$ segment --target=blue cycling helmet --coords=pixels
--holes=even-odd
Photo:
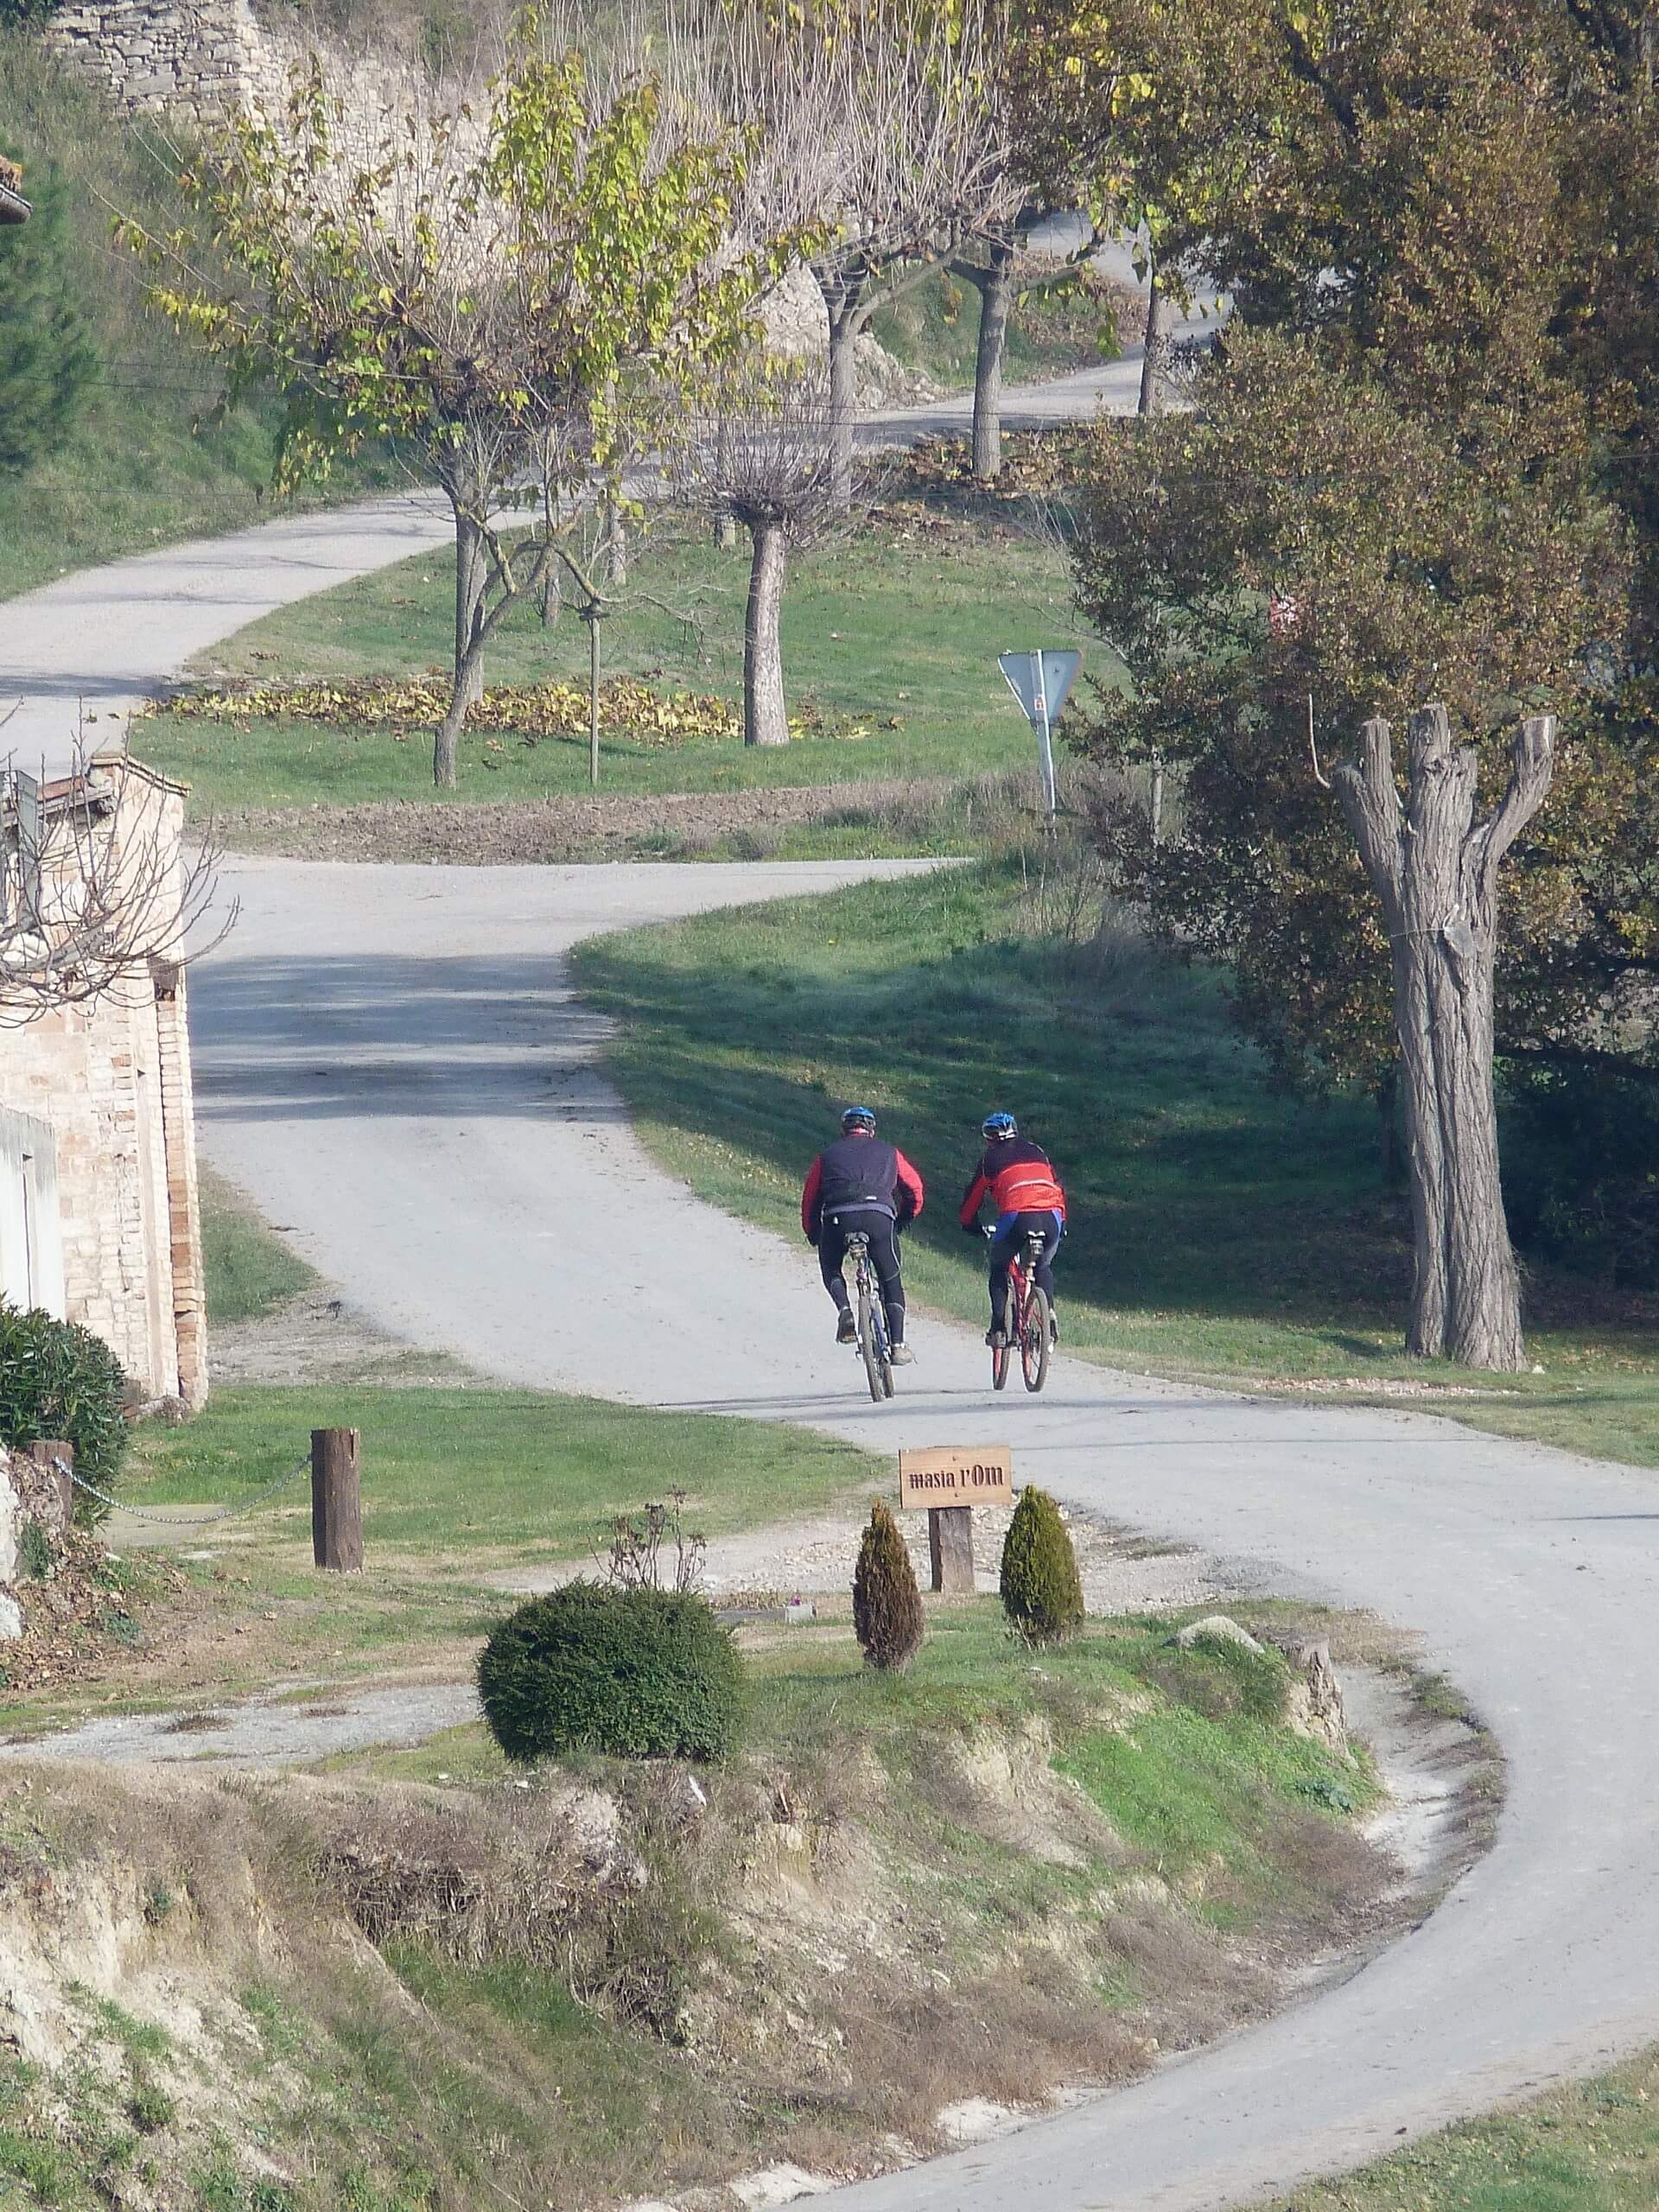
[[[876,1127],[876,1118],[874,1110],[863,1105],[852,1105],[845,1109],[841,1116],[841,1125],[843,1134],[849,1134],[857,1128],[874,1134]]]
[[[988,1141],[994,1141],[1013,1137],[1018,1134],[1017,1123],[1014,1116],[1005,1112],[993,1112],[987,1116],[982,1126],[982,1133]]]

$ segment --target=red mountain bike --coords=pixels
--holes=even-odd
[[[1052,1319],[1048,1299],[1035,1280],[1046,1239],[1041,1230],[1026,1230],[1023,1253],[1011,1256],[1007,1305],[1009,1341],[991,1350],[993,1386],[999,1392],[1006,1387],[1013,1347],[1018,1344],[1025,1387],[1033,1393],[1041,1390],[1048,1372],[1052,1343]],[[995,1233],[988,1228],[986,1234],[988,1242]]]

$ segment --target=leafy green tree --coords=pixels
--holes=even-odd
[[[525,17],[480,112],[417,97],[369,127],[347,98],[330,91],[319,64],[296,76],[283,119],[242,118],[213,137],[181,177],[197,231],[160,238],[130,222],[124,233],[152,267],[152,301],[226,367],[230,392],[272,383],[288,397],[278,483],[288,487],[371,437],[388,437],[450,502],[456,538],[456,620],[453,700],[435,741],[434,780],[453,787],[466,709],[481,692],[484,649],[509,610],[541,587],[556,555],[556,531],[533,520],[519,540],[499,526],[503,508],[532,500],[543,518],[568,509],[593,481],[615,497],[628,451],[671,436],[687,384],[753,341],[754,304],[789,251],[789,239],[741,235],[748,143],[736,129],[695,122],[653,76],[543,49],[535,17]]]
[[[1560,717],[1550,804],[1521,832],[1506,873],[1491,1035],[1499,1052],[1656,1075],[1643,1007],[1659,931],[1659,822],[1651,805],[1652,712],[1641,669],[1653,653],[1655,342],[1643,319],[1654,252],[1653,74],[1632,17],[1541,0],[1500,10],[1467,0],[1363,0],[1339,11],[1274,9],[1259,18],[1249,100],[1276,118],[1249,162],[1171,234],[1184,260],[1232,296],[1236,313],[1197,389],[1198,416],[1153,425],[1131,451],[1102,436],[1077,567],[1081,599],[1130,668],[1133,696],[1102,704],[1093,747],[1119,762],[1160,756],[1179,769],[1185,827],[1171,843],[1119,808],[1103,832],[1161,927],[1235,962],[1241,1016],[1288,1071],[1389,1085],[1395,1063],[1397,950],[1325,772],[1373,715],[1404,720],[1432,700],[1448,708],[1447,764],[1471,752],[1481,815],[1499,803],[1520,724],[1543,713]],[[1497,1190],[1482,1239],[1508,1261]],[[1249,124],[1217,117],[1211,143],[1226,152]],[[1414,1348],[1441,1349],[1431,1325]]]
[[[29,174],[27,188],[33,212],[26,223],[0,227],[0,468],[20,472],[60,445],[72,427],[86,389],[98,370],[98,359],[79,301],[86,275],[69,250],[64,186],[49,165],[36,165]]]

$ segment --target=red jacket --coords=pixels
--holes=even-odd
[[[1065,1196],[1044,1150],[1022,1137],[1013,1137],[988,1146],[963,1198],[959,1217],[963,1228],[972,1228],[986,1197],[989,1197],[997,1217],[1025,1211],[1057,1212],[1065,1219]]]
[[[816,1242],[823,1213],[842,1210],[870,1210],[887,1213],[902,1228],[923,1211],[925,1188],[918,1171],[896,1147],[874,1136],[844,1136],[814,1160],[801,1195],[802,1228],[809,1241]]]

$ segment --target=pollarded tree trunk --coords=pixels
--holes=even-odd
[[[784,746],[790,741],[781,653],[780,621],[786,561],[786,536],[782,524],[769,517],[745,518],[752,537],[753,554],[746,623],[744,676],[745,743],[751,746]]]
[[[1001,468],[1001,410],[1004,342],[1014,291],[1014,245],[1009,241],[997,241],[991,245],[988,269],[976,281],[981,302],[976,355],[972,437],[972,464],[975,479],[985,483],[995,479]]]
[[[855,429],[856,419],[855,341],[866,321],[862,304],[868,280],[824,272],[817,276],[828,318],[828,370],[833,501],[838,509],[849,510],[852,503]]]
[[[1139,399],[1139,413],[1144,416],[1163,414],[1166,404],[1166,382],[1172,360],[1175,308],[1161,283],[1155,263],[1151,272],[1141,381]]]
[[[1413,715],[1408,727],[1408,796],[1402,809],[1395,781],[1389,725],[1379,718],[1364,725],[1360,760],[1338,766],[1332,779],[1388,922],[1408,1153],[1415,1260],[1408,1351],[1484,1369],[1515,1372],[1524,1364],[1518,1281],[1502,1198],[1492,1076],[1497,871],[1504,854],[1547,796],[1553,768],[1554,717],[1529,718],[1516,740],[1505,796],[1489,819],[1476,822],[1478,761],[1472,748],[1454,747],[1445,708],[1434,704]]]

